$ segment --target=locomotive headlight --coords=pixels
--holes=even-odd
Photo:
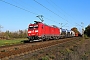
[[[38,32],[38,30],[35,30],[35,32]]]

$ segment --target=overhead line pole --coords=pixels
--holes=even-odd
[[[58,23],[60,24],[60,28],[62,28],[62,24],[64,23]]]
[[[81,22],[81,25],[77,23],[76,24],[80,26],[81,26],[82,30],[82,36],[84,39],[84,24],[85,23]]]
[[[81,21],[82,27],[82,36],[84,40],[84,25],[83,27],[84,23],[82,22]]]
[[[0,34],[1,32],[2,27],[3,28],[0,24]]]
[[[69,23],[67,23],[63,25],[63,23],[59,23],[61,28],[67,25]]]

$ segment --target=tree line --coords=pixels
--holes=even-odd
[[[86,37],[90,37],[90,24],[86,27],[85,28],[84,33],[85,37],[88,36]],[[79,34],[80,36],[81,34],[76,27],[73,27],[71,30],[75,31],[74,32]]]
[[[0,32],[0,39],[8,39],[21,38],[27,38],[27,30],[19,30],[14,32],[10,32],[9,30],[5,32]]]
[[[84,34],[88,36],[89,38],[90,36],[90,23],[85,29]]]
[[[14,32],[10,32],[9,30],[5,32],[0,32],[0,39],[8,39],[21,38],[27,38],[27,30],[19,30]],[[85,28],[84,33],[84,34],[88,36],[89,38],[90,36],[90,24]],[[76,27],[75,27],[70,30],[72,30],[76,33],[80,34],[80,33]]]

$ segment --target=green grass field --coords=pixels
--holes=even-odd
[[[9,45],[19,44],[24,43],[21,41],[27,40],[29,40],[25,38],[21,38],[19,39],[7,40],[0,40],[0,46],[4,46]]]

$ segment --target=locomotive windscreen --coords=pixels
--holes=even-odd
[[[38,25],[33,25],[35,26],[29,26],[29,29],[37,29],[38,27]]]
[[[34,25],[34,28],[38,28],[38,25]]]
[[[33,29],[33,26],[29,26],[28,30],[29,29]]]

